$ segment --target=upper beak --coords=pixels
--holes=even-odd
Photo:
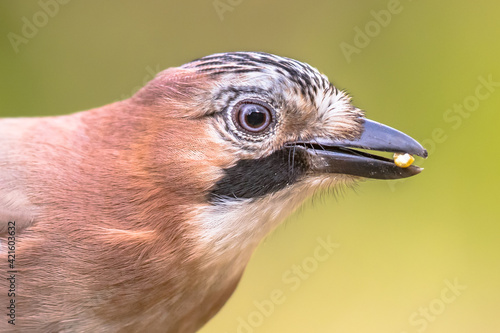
[[[427,158],[427,151],[418,142],[409,136],[395,129],[365,118],[363,125],[363,131],[358,139],[350,140],[334,140],[326,138],[315,138],[309,141],[299,141],[297,147],[304,149],[308,153],[312,171],[320,173],[334,173],[379,179],[396,179],[409,177],[420,173],[423,169],[413,165],[406,168],[399,167],[392,160],[379,156],[356,150],[350,148],[357,148],[398,153],[407,153]]]

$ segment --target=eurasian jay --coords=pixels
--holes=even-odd
[[[0,322],[0,332],[195,332],[219,310],[234,291],[252,253],[262,239],[299,205],[316,191],[351,183],[361,178],[394,179],[412,176],[422,171],[418,166],[400,167],[392,160],[365,152],[371,150],[411,154],[426,157],[426,150],[413,139],[399,131],[365,118],[363,112],[351,104],[350,96],[333,86],[326,77],[307,64],[291,59],[259,52],[234,52],[211,55],[162,72],[129,99],[94,109],[63,116],[32,118],[9,118],[0,120],[0,221],[2,282],[0,304],[7,314]]]

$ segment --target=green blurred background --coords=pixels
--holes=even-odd
[[[58,8],[42,5],[53,1],[0,1],[0,116],[58,115],[91,108],[128,97],[160,70],[215,52],[242,50],[265,51],[302,60],[320,69],[336,86],[350,92],[356,105],[366,110],[368,117],[404,131],[424,143],[430,153],[428,161],[416,160],[427,169],[419,176],[400,182],[369,181],[336,197],[326,196],[307,203],[262,243],[254,255],[236,292],[219,314],[202,329],[202,333],[263,332],[500,332],[500,229],[498,184],[500,131],[500,2],[491,0],[470,2],[417,0],[350,1],[346,0],[307,2],[248,0],[166,1],[60,1]],[[319,238],[331,240],[339,245],[325,260],[318,262],[313,256]],[[270,303],[275,292],[283,294],[279,303]],[[291,270],[302,265],[303,273]]]

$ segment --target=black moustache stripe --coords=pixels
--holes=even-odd
[[[306,154],[303,150],[294,150],[292,146],[276,151],[268,156],[258,159],[254,159],[240,160],[237,164],[230,168],[224,170],[226,174],[215,185],[209,193],[209,202],[216,202],[221,199],[239,199],[258,198],[278,191],[300,180],[306,173],[309,169],[309,166]]]

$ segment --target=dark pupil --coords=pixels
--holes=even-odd
[[[246,111],[245,120],[246,122],[250,127],[257,128],[261,126],[265,123],[266,119],[266,114],[254,107],[251,108],[253,109]]]

